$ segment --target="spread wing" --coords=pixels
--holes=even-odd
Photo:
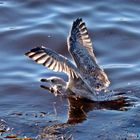
[[[68,49],[74,60],[76,64],[80,71],[86,73],[84,72],[89,73],[93,71],[97,68],[98,69],[100,69],[99,65],[97,63],[96,58],[93,52],[91,39],[90,39],[85,23],[81,20],[83,19],[79,18],[77,20],[73,22],[72,28],[69,36],[68,37],[67,44],[68,42]]]
[[[101,90],[106,88],[109,84],[110,83],[106,74],[103,69],[101,69],[99,65],[97,63],[96,58],[93,52],[91,40],[88,33],[87,29],[84,22],[83,22],[81,18],[80,19],[78,18],[77,20],[73,22],[72,28],[69,36],[67,41],[68,45],[69,52],[70,52],[77,66],[84,81],[86,81],[89,86],[90,87],[94,90],[96,89]],[[100,86],[100,87],[98,86],[99,84]]]
[[[37,47],[30,50],[30,51],[25,54],[26,55],[30,58],[35,61],[39,64],[41,64],[48,68],[49,69],[60,72],[64,72],[69,75],[69,76],[73,78],[78,77],[78,75],[76,71],[77,68],[65,57],[61,55],[50,49],[43,47]]]
[[[35,61],[39,64],[41,64],[48,68],[49,69],[60,72],[64,72],[70,76],[68,77],[75,79],[73,78],[78,78],[80,77],[87,86],[88,89],[92,92],[91,88],[89,86],[86,81],[85,82],[79,73],[79,70],[65,57],[61,55],[50,49],[43,47],[37,47],[30,50],[30,51],[25,54],[26,55],[30,58]]]
[[[93,52],[92,42],[87,29],[85,22],[82,21],[82,18],[78,18],[78,20],[77,18],[75,22],[74,20],[72,27],[69,40],[70,42],[68,43],[72,43],[71,41],[75,42],[76,43],[80,43],[78,44],[82,47],[85,47],[90,55],[96,60],[96,58]]]

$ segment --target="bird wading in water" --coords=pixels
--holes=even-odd
[[[109,86],[110,82],[108,79],[107,75],[102,68],[98,65],[93,49],[92,42],[85,24],[81,18],[79,18],[74,21],[69,35],[67,39],[68,50],[72,57],[76,65],[73,64],[70,60],[63,56],[48,48],[43,47],[37,47],[32,49],[28,52],[24,55],[26,55],[37,63],[43,65],[49,69],[53,70],[54,71],[63,72],[67,74],[68,76],[68,82],[64,81],[62,78],[56,77],[52,77],[45,79],[41,79],[42,82],[46,83],[46,86],[42,85],[42,87],[48,90],[56,95],[66,96],[67,97],[72,96],[74,97],[85,98],[96,101],[101,101],[114,100],[120,96],[117,93],[113,92],[109,92],[105,93],[106,88]]]

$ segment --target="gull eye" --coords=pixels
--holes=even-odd
[[[101,87],[98,85],[95,87],[98,89]]]
[[[96,89],[100,89],[101,85],[99,82],[96,86]]]
[[[59,90],[62,89],[62,85],[57,85],[57,87]]]

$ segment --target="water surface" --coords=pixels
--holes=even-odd
[[[140,9],[139,10],[140,0],[117,0],[113,1],[109,0],[105,1],[101,0],[87,1],[82,0],[74,1],[54,0],[50,1],[40,0],[5,0],[0,0],[0,49],[1,47],[0,56],[0,80],[0,118],[5,120],[8,126],[15,129],[11,132],[18,134],[19,138],[25,136],[34,138],[41,133],[39,132],[47,126],[55,124],[62,124],[66,123],[70,116],[68,115],[69,105],[67,99],[61,99],[40,88],[40,79],[46,77],[54,76],[56,75],[67,79],[66,75],[59,73],[54,73],[28,59],[24,54],[26,52],[32,48],[38,46],[45,46],[54,50],[70,58],[70,56],[67,50],[66,39],[73,21],[78,17],[82,17],[88,27],[93,43],[94,51],[97,57],[99,64],[106,69],[105,70],[111,82],[110,89],[115,90],[124,90],[129,96],[137,101],[135,105],[131,105],[127,111],[121,111],[121,107],[118,109],[102,107],[94,107],[95,104],[91,103],[89,110],[87,109],[84,119],[77,124],[67,128],[69,129],[72,127],[72,131],[68,130],[74,139],[79,140],[86,139],[91,140],[95,139],[99,140],[120,139],[140,139],[140,111],[139,107],[140,91],[139,81],[140,77],[140,31],[140,15],[139,17]],[[122,105],[123,108],[126,105]]]

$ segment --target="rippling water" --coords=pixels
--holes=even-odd
[[[87,25],[94,44],[94,50],[100,65],[105,68],[111,82],[110,89],[114,90],[115,89],[126,91],[131,97],[137,100],[136,106],[131,105],[127,111],[121,111],[114,108],[94,107],[94,104],[90,105],[91,107],[85,111],[86,115],[81,122],[74,126],[72,133],[72,137],[77,140],[88,139],[88,140],[97,139],[101,140],[118,139],[140,139],[140,111],[139,107],[140,89],[139,83],[140,75],[140,25],[140,15],[139,0],[119,0],[113,1],[109,0],[105,1],[101,0],[87,1],[82,0],[74,1],[54,0],[50,1],[40,0],[5,0],[0,0],[0,44],[1,48],[0,55],[0,80],[0,118],[5,120],[9,127],[14,129],[12,133],[19,133],[19,137],[25,136],[35,138],[46,125],[56,123],[64,123],[68,120],[70,121],[68,114],[68,105],[67,100],[55,97],[46,91],[40,88],[40,79],[46,77],[57,75],[66,78],[66,76],[61,73],[54,73],[41,66],[34,63],[24,56],[24,53],[34,47],[43,45],[52,49],[70,58],[70,56],[67,50],[66,39],[72,22],[78,17],[82,17]]]

